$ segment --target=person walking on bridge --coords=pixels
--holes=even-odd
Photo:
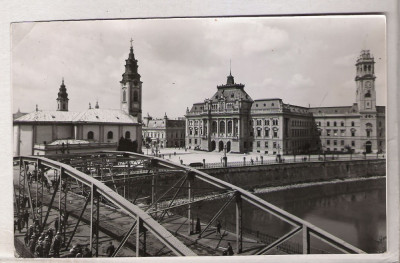
[[[220,220],[218,220],[216,226],[216,235],[218,235],[222,236],[221,233],[221,228],[222,226]]]
[[[26,224],[26,226],[27,230],[28,229],[29,215],[29,214],[28,210],[25,210],[23,214],[23,222],[24,220],[23,225],[24,228]]]
[[[115,250],[115,248],[111,241],[110,241],[106,251],[108,257],[112,257],[113,254]]]

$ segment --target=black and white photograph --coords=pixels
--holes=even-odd
[[[381,254],[387,252],[387,114],[388,83],[386,19],[384,15],[361,15],[166,18],[25,22],[11,23],[11,89],[12,99],[14,256],[18,258],[167,257],[242,256],[260,257],[308,254]]]

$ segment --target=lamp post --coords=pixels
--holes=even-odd
[[[227,148],[225,144],[223,148],[224,149],[223,162],[223,166],[226,167],[227,167],[227,161],[226,150]]]

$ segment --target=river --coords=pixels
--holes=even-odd
[[[336,183],[283,190],[269,193],[257,194],[261,198],[315,225],[328,232],[369,253],[378,253],[386,251],[386,195],[385,178],[368,180]],[[267,213],[260,210],[244,202],[243,207],[243,233],[255,239],[264,235],[278,237],[290,231],[292,227],[288,224]],[[200,217],[202,221],[207,221],[223,204],[226,200],[203,202],[200,206],[196,206],[196,216]],[[220,217],[223,228],[234,231],[235,227],[235,207],[231,203],[226,210]],[[333,253],[338,252],[316,238],[311,238],[312,253]],[[301,251],[301,233],[293,237],[288,244],[296,250],[291,252]]]

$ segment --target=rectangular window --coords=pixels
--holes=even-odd
[[[370,137],[371,133],[372,132],[368,130],[367,133],[367,137]]]
[[[335,140],[333,141],[334,145],[337,145],[337,140]]]
[[[257,137],[261,137],[261,129],[258,129],[257,132]]]
[[[341,146],[344,146],[344,142],[345,144],[344,140],[341,140]]]
[[[273,148],[276,149],[277,147],[277,143],[275,142],[273,142]]]
[[[327,136],[331,136],[331,130],[327,129],[329,130],[325,130],[327,131]]]
[[[257,141],[257,148],[260,148],[261,146],[261,142],[259,141]]]
[[[336,130],[333,130],[334,136],[338,136],[338,130],[334,129]]]
[[[277,131],[273,131],[273,137],[276,138],[278,137],[278,132]]]
[[[197,143],[197,139],[196,138],[194,142],[195,142],[196,145]]]
[[[341,136],[345,136],[345,130],[341,130]]]
[[[191,139],[189,139],[189,144],[191,144]]]
[[[351,146],[355,147],[353,146],[355,146],[355,141],[351,141]]]
[[[327,142],[327,145],[330,145],[330,140],[325,141]]]
[[[330,126],[330,122],[328,120],[327,125],[328,126]]]
[[[268,147],[269,144],[267,140],[265,143],[265,148],[269,148]]]
[[[265,132],[265,137],[269,137],[269,129],[266,129]]]
[[[355,137],[355,132],[353,130],[351,133],[352,138],[353,137]]]

